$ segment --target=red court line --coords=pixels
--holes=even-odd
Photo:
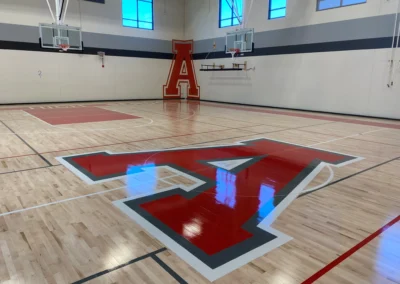
[[[378,230],[359,243],[357,244],[349,250],[344,253],[310,277],[304,281],[303,280],[302,284],[306,284],[313,283],[316,281],[328,272],[337,266],[353,254],[373,240],[375,238],[381,234],[395,224],[400,221],[400,215],[394,219]]]
[[[168,136],[153,138],[144,139],[131,141],[118,143],[108,144],[96,146],[89,146],[77,148],[61,150],[45,152],[39,153],[42,154],[56,153],[58,152],[69,151],[85,149],[90,148],[94,148],[107,146],[111,146],[123,144],[128,144],[132,143],[148,141],[162,139],[174,138],[179,137],[195,135],[200,134],[204,134],[214,132],[219,132],[223,130],[213,130],[215,131],[210,131],[194,133],[178,135]],[[231,129],[224,129],[227,130],[233,130]]]
[[[140,142],[155,140],[162,139],[174,138],[179,137],[195,135],[200,134],[205,134],[209,133],[222,131],[227,130],[232,130],[244,128],[245,127],[241,127],[237,128],[231,128],[222,130],[218,130],[201,132],[193,133],[178,135],[168,136],[153,138],[137,140],[129,141],[125,142],[121,142],[109,144],[104,144],[96,146],[88,146],[76,148],[58,150],[54,151],[42,152],[38,154],[47,154],[61,152],[67,151],[71,151],[85,149],[101,147],[110,146]],[[24,155],[7,157],[0,157],[0,160],[3,159],[22,157],[38,155],[36,154],[28,154]],[[253,134],[257,136],[258,133]],[[231,138],[227,138],[225,139],[229,139]]]
[[[37,156],[37,154],[26,154],[24,155],[11,156],[5,157],[0,157],[0,160],[6,159],[17,158],[22,157],[33,156]]]
[[[297,117],[316,119],[323,120],[338,122],[350,123],[364,125],[374,126],[388,128],[396,129],[400,129],[400,124],[393,124],[360,120],[356,119],[352,119],[336,117],[332,117],[321,115],[314,114],[298,113],[293,113],[286,111],[272,110],[262,109],[258,109],[250,107],[230,106],[220,105],[217,103],[213,103],[201,102],[202,105],[207,105],[207,106],[239,110],[249,111],[263,113],[282,115]]]

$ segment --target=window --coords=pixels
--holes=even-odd
[[[270,0],[269,3],[269,19],[274,19],[281,18],[286,16],[286,4],[287,0]],[[319,0],[321,1],[323,0]]]
[[[317,0],[317,9],[318,11],[323,10],[347,6],[358,4],[365,3],[368,1],[366,0]]]
[[[122,0],[122,22],[123,26],[143,29],[154,30],[153,19],[153,0]]]
[[[220,28],[238,25],[240,24],[239,20],[239,18],[241,22],[243,18],[243,0],[220,0],[220,5],[219,26]],[[234,3],[235,9],[231,4]]]

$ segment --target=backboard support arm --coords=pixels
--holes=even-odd
[[[54,13],[49,1],[50,0],[46,0],[50,13],[54,23],[58,25],[63,25],[65,21],[66,16],[69,4],[69,0],[55,0],[55,15]]]
[[[51,6],[49,2],[49,0],[46,0],[50,13],[54,23],[56,22],[56,20],[54,16],[54,14],[52,10]]]

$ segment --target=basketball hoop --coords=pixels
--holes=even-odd
[[[235,55],[239,53],[240,53],[240,49],[238,48],[230,48],[228,52],[227,53],[231,54],[232,58],[233,60],[235,56]]]
[[[60,44],[57,46],[61,49],[58,51],[63,52],[67,52],[69,50],[70,46],[71,45],[65,44]]]

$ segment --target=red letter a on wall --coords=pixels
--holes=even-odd
[[[174,99],[181,98],[181,87],[182,87],[181,83],[187,83],[188,88],[187,93],[187,97],[190,99],[200,99],[200,87],[197,83],[194,66],[192,58],[193,48],[193,40],[188,41],[174,40],[172,41],[174,58],[171,65],[170,72],[168,77],[167,84],[163,88],[163,99]]]

